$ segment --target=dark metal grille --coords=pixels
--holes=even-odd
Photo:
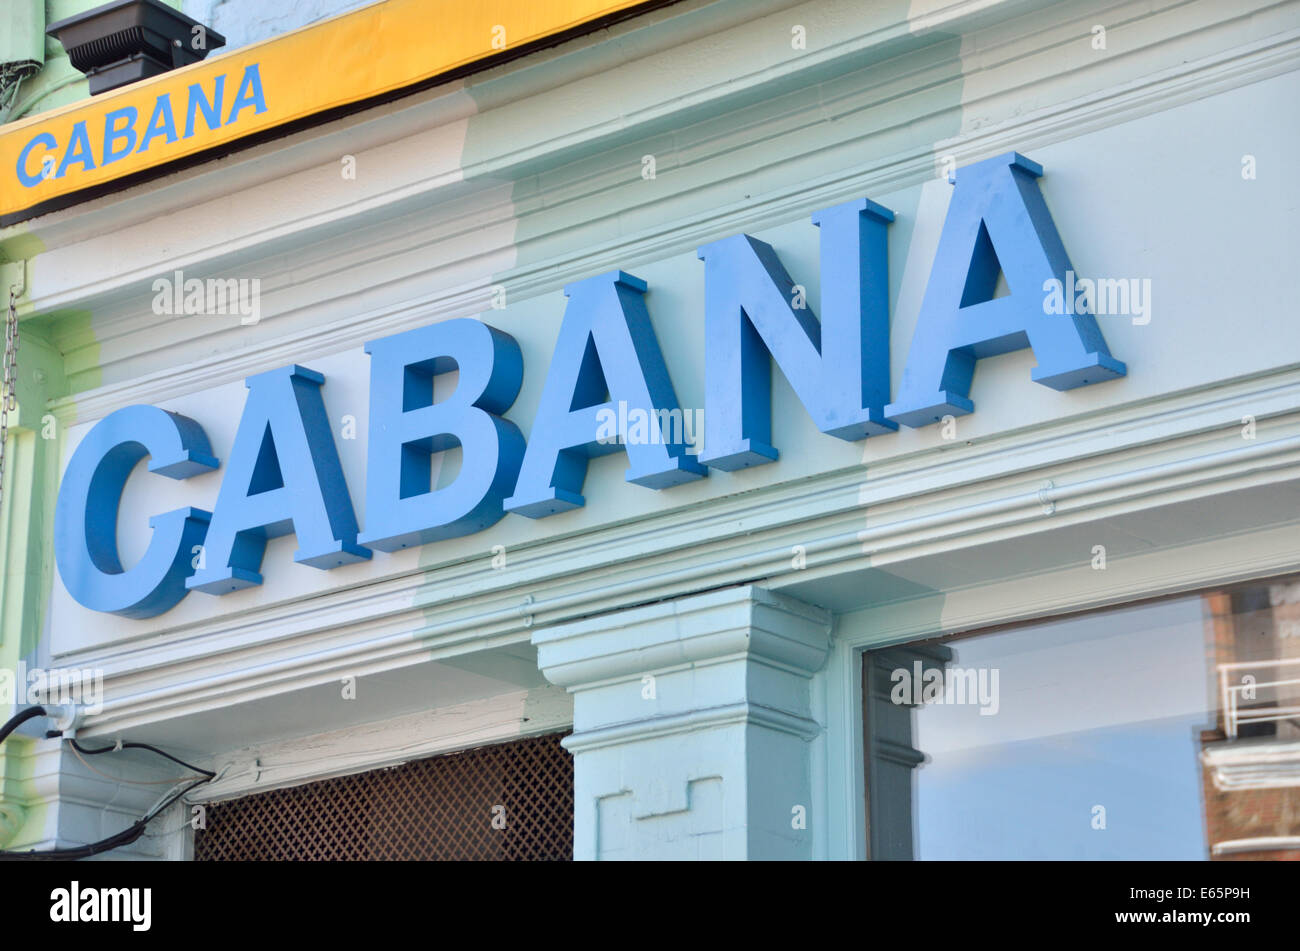
[[[195,860],[570,860],[573,847],[573,759],[559,743],[565,734],[551,734],[416,761],[397,766],[254,795],[208,806],[204,828],[195,832]]]

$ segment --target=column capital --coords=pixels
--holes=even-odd
[[[820,669],[830,651],[831,615],[822,608],[752,585],[744,585],[539,629],[531,639],[538,651],[539,667],[548,680],[571,690],[650,674],[677,667],[744,658],[806,676]]]

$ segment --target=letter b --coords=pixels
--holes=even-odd
[[[484,530],[504,516],[502,501],[514,486],[526,445],[518,427],[500,416],[514,403],[522,383],[523,364],[520,348],[512,337],[472,318],[446,321],[366,344],[371,357],[371,393],[365,531],[360,542],[387,552]],[[460,446],[463,452],[460,472],[451,484],[436,489],[432,487],[432,454]],[[436,375],[459,369],[457,389],[447,399],[433,402],[433,385]]]

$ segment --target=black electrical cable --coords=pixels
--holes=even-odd
[[[183,789],[178,791],[154,808],[142,821],[147,822],[158,816],[179,799],[198,786],[211,781],[210,777],[203,777]]]
[[[86,749],[79,744],[76,739],[68,738],[71,745],[79,752],[84,755],[94,755],[129,749],[143,749],[157,754],[181,766],[211,778],[215,777],[216,773],[190,764],[162,750],[148,744],[131,742],[123,743],[119,746],[110,746],[97,749]]]
[[[113,836],[84,846],[38,851],[19,852],[13,851],[0,851],[0,861],[61,861],[85,858],[133,843],[143,835],[147,826],[147,821],[141,818],[125,830]]]
[[[148,744],[123,743],[121,749],[138,748],[156,753],[182,766],[202,774],[201,778],[169,796],[128,828],[110,837],[86,845],[52,850],[23,852],[0,850],[0,861],[61,861],[85,858],[134,843],[145,833],[148,823],[197,786],[210,781],[217,775],[213,772],[198,768]],[[36,706],[27,709],[12,717],[0,730],[0,744],[19,726],[28,720],[48,715],[44,707]],[[95,755],[114,751],[119,747],[115,746],[92,750],[83,749],[73,737],[68,740],[81,755]]]
[[[0,730],[0,743],[3,743],[16,728],[28,720],[47,715],[44,706],[35,706],[22,711],[10,718]]]

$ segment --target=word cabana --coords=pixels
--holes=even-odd
[[[1040,289],[1073,269],[1036,182],[1042,167],[1014,152],[960,169],[897,395],[890,403],[887,235],[893,212],[864,198],[814,213],[820,232],[821,320],[804,303],[772,247],[743,233],[699,248],[705,276],[705,407],[703,448],[692,454],[681,431],[658,432],[658,420],[681,411],[643,299],[646,282],[619,270],[567,285],[567,304],[528,442],[507,414],[521,389],[524,359],[514,337],[475,318],[453,319],[370,342],[370,400],[364,529],[359,527],[321,395],[324,376],[297,364],[247,378],[248,394],[212,512],[190,507],[154,515],[147,552],[127,570],[117,553],[117,513],[127,477],[147,455],[149,473],[180,480],[220,467],[200,422],[144,404],[121,408],[94,425],[74,452],[62,479],[55,519],[56,560],[67,591],[86,608],[140,619],[168,611],[192,589],[216,596],[262,583],[261,566],[268,538],[294,533],[299,563],[326,570],[388,552],[485,530],[508,513],[539,519],[581,506],[588,459],[614,451],[628,454],[627,481],[659,491],[721,471],[770,464],[779,457],[771,438],[771,364],[776,364],[819,429],[828,436],[853,441],[972,412],[970,385],[978,359],[1030,347],[1037,361],[1032,380],[1060,391],[1125,375],[1090,313],[1046,314]],[[431,488],[433,455],[457,446],[463,450],[461,470],[450,485]],[[654,431],[650,439],[606,438],[613,408],[621,425],[638,410]],[[434,403],[434,377],[459,369],[455,392]],[[994,297],[1000,270],[1012,293]]]
[[[39,132],[25,144],[19,153],[16,166],[17,179],[26,188],[32,188],[49,178],[59,179],[112,164],[134,154],[147,153],[153,146],[168,146],[202,133],[235,123],[247,109],[255,116],[267,110],[257,63],[246,66],[228,106],[223,106],[227,75],[216,74],[209,89],[198,83],[189,84],[186,100],[173,106],[170,92],[159,93],[147,117],[132,104],[104,113],[97,127],[88,127],[86,120],[76,121],[65,143],[48,131]]]

